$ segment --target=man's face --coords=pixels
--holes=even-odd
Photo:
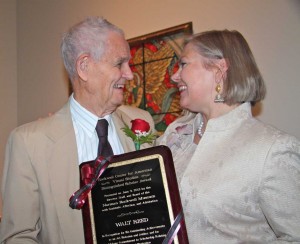
[[[129,66],[130,53],[129,46],[127,42],[121,34],[114,32],[109,32],[107,40],[104,53],[100,60],[101,61],[94,61],[89,65],[88,76],[88,92],[90,97],[93,101],[93,105],[105,112],[105,114],[113,112],[117,107],[123,103],[123,89],[126,81],[133,79],[133,75],[131,70]]]

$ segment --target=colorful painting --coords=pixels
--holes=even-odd
[[[125,89],[124,104],[134,106],[146,110],[152,115],[155,122],[156,130],[161,134],[165,131],[166,127],[180,115],[182,111],[179,104],[179,94],[176,84],[170,78],[174,72],[178,70],[178,58],[180,54],[185,35],[192,34],[192,22],[184,24],[128,40],[130,45],[132,58],[129,62],[134,75],[134,79],[127,82]]]

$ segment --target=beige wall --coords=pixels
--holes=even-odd
[[[128,38],[137,36],[190,21],[194,24],[194,33],[210,29],[237,29],[243,34],[250,44],[262,73],[266,81],[268,92],[266,100],[262,104],[262,110],[259,118],[289,133],[294,134],[300,138],[300,116],[298,95],[300,91],[299,73],[300,61],[298,57],[300,53],[300,0],[294,0],[150,0],[71,0],[57,1],[19,0],[18,5],[18,92],[18,120],[19,124],[27,122],[57,110],[67,99],[67,88],[65,75],[60,57],[59,48],[61,35],[67,27],[89,15],[102,15],[125,30]]]
[[[6,141],[10,131],[17,126],[17,59],[16,36],[16,0],[5,1],[1,0],[0,3],[0,102],[0,150],[0,181],[2,171]],[[1,215],[1,200],[0,202],[0,217]]]
[[[60,108],[67,99],[67,82],[59,51],[61,35],[69,26],[89,15],[98,15],[106,17],[110,21],[124,29],[128,38],[137,36],[191,21],[193,22],[194,32],[198,32],[211,29],[237,29],[243,34],[250,44],[267,85],[268,92],[267,97],[261,105],[260,119],[300,138],[300,117],[298,96],[300,92],[299,72],[300,62],[300,0],[294,0],[142,0],[53,0],[49,1],[31,0],[0,0],[1,50],[0,60],[1,108],[2,115],[1,126],[0,156],[2,160],[4,144],[8,133],[16,124],[17,116],[19,125],[44,116]],[[17,27],[18,67],[16,63],[16,56],[15,15],[17,15]],[[16,88],[16,65],[18,77],[18,85]],[[17,2],[17,13],[13,11]],[[16,100],[18,109],[16,112]],[[18,100],[16,97],[18,89]]]

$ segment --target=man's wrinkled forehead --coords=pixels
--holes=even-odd
[[[103,55],[105,59],[110,59],[117,60],[121,62],[124,62],[129,61],[129,60],[131,57],[129,45],[128,43],[122,35],[116,35],[118,36],[108,37],[105,47],[104,55]]]

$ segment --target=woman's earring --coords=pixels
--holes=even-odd
[[[217,93],[217,94],[214,100],[215,103],[223,103],[224,102],[224,98],[222,97],[220,93],[221,91],[221,85],[219,84],[218,83],[215,89]]]

